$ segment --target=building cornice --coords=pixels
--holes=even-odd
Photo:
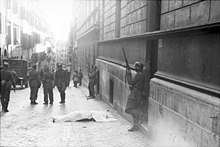
[[[126,37],[117,38],[108,40],[104,40],[97,42],[100,43],[115,42],[125,40],[135,39],[139,39],[143,38],[147,40],[154,40],[168,38],[174,37],[178,37],[190,35],[198,35],[212,32],[215,33],[220,32],[220,22],[215,23],[209,24],[204,25],[188,27],[184,27],[175,29],[165,30],[161,30],[150,32],[148,32],[138,35],[124,36]]]

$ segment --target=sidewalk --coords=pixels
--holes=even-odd
[[[9,108],[10,112],[6,113],[1,116],[1,131],[0,146],[47,146],[68,147],[66,146],[75,147],[148,147],[152,146],[152,142],[140,131],[134,132],[129,132],[127,131],[132,125],[124,119],[114,110],[108,105],[98,99],[91,99],[87,100],[85,96],[88,95],[88,90],[83,87],[75,88],[72,86],[66,89],[66,104],[59,104],[60,98],[57,89],[54,89],[54,105],[43,105],[43,93],[42,88],[39,90],[38,105],[30,105],[29,96],[29,89],[20,90],[15,93],[11,92],[11,99]],[[109,110],[118,121],[108,122],[102,122],[100,123],[91,121],[83,122],[76,122],[54,123],[52,121],[52,116],[63,115],[74,111],[77,110],[105,111]]]

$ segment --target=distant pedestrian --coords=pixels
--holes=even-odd
[[[54,80],[54,77],[52,71],[51,73],[48,66],[47,68],[46,66],[45,71],[43,75],[42,81],[43,85],[44,97],[44,103],[42,104],[48,104],[48,94],[49,96],[50,104],[53,104],[54,99],[53,96]]]
[[[143,112],[139,109],[141,109],[140,105],[141,106],[140,102],[141,102],[143,92],[144,88],[144,82],[145,80],[143,72],[142,73],[143,68],[143,64],[139,62],[136,62],[134,65],[137,73],[132,78],[131,70],[127,68],[126,71],[127,72],[126,77],[131,91],[128,97],[126,106],[125,111],[127,113],[131,115],[132,115],[133,119],[133,127],[127,131],[134,131],[139,129],[140,122],[142,115],[143,117]]]
[[[78,72],[76,71],[74,71],[73,76],[73,81],[74,87],[77,87],[79,77],[78,76]]]
[[[67,77],[66,75],[67,81],[67,86],[69,87],[70,82],[70,78],[71,74],[68,70],[69,69],[64,70],[66,71],[66,73]]]
[[[89,91],[89,97],[91,98],[95,98],[95,93],[94,88],[95,84],[96,72],[94,65],[92,65],[91,68],[91,70],[89,70],[88,75],[89,79],[89,83],[88,87]]]
[[[66,83],[67,78],[66,77],[66,73],[62,68],[62,64],[57,64],[57,71],[55,73],[55,87],[56,85],[60,94],[61,99],[60,103],[65,103],[65,92],[67,85],[67,81]]]
[[[82,81],[83,75],[82,70],[80,69],[78,74],[79,80],[80,81],[78,82],[80,87],[82,85]]]
[[[36,65],[34,65],[33,64],[32,69],[29,73],[29,82],[31,93],[30,91],[30,96],[31,104],[39,104],[35,101],[37,100],[38,92],[39,87],[40,89],[41,83],[41,82],[39,74],[36,70]]]
[[[6,62],[4,62],[3,65],[3,69],[1,69],[1,87],[0,91],[1,95],[1,99],[2,111],[7,112],[9,112],[8,107],[9,102],[10,100],[10,96],[11,86],[12,84],[14,88],[16,87],[14,78],[13,78],[12,74],[9,70],[8,67],[9,69],[9,64]]]
[[[98,95],[99,87],[99,72],[97,66],[94,66],[95,76],[95,80],[94,87],[95,95],[97,96]]]

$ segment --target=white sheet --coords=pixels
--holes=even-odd
[[[72,122],[81,120],[86,119],[92,119],[92,118],[97,122],[115,121],[117,120],[114,118],[113,117],[109,112],[101,111],[95,111],[81,110],[77,110],[79,111],[75,111],[65,115],[56,116],[52,118],[53,120],[53,122]]]

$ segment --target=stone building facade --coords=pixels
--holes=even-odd
[[[33,49],[36,44],[44,42],[44,39],[51,35],[50,34],[47,28],[47,25],[45,21],[42,17],[42,15],[36,4],[36,2],[32,0],[21,0],[23,1],[15,0],[0,0],[0,27],[0,39],[1,57],[11,58],[26,59],[31,59],[31,56],[33,52]]]
[[[94,65],[98,56],[98,44],[100,33],[99,34],[100,28],[100,8],[101,1],[83,1],[78,3],[78,10],[73,12],[76,17],[73,18],[73,36],[74,40],[72,44],[73,52],[73,57],[72,64],[74,65],[74,69],[72,70],[82,70],[84,74],[84,82],[85,86],[88,82],[88,79],[87,74],[89,66]],[[77,5],[75,1],[74,3],[76,5]]]
[[[125,82],[125,62],[121,48],[124,48],[131,67],[135,61],[142,61],[145,65],[145,90],[148,94],[148,112],[149,122],[142,127],[148,126],[148,132],[153,139],[162,145],[173,146],[208,146],[219,147],[220,131],[220,58],[218,58],[220,51],[220,9],[219,11],[220,2],[215,0],[111,0],[102,0],[99,4],[99,18],[97,32],[99,32],[99,36],[87,33],[86,41],[96,38],[97,48],[97,55],[91,54],[97,65],[99,70],[99,74],[100,96],[102,100],[111,105],[122,115],[127,119],[131,121],[131,117],[124,112],[125,107],[129,90],[128,86]],[[83,49],[78,46],[79,58],[84,57],[84,66],[88,60],[85,46]],[[79,26],[85,29],[86,23],[92,17],[86,17],[87,19]],[[87,45],[84,39],[80,45]]]

